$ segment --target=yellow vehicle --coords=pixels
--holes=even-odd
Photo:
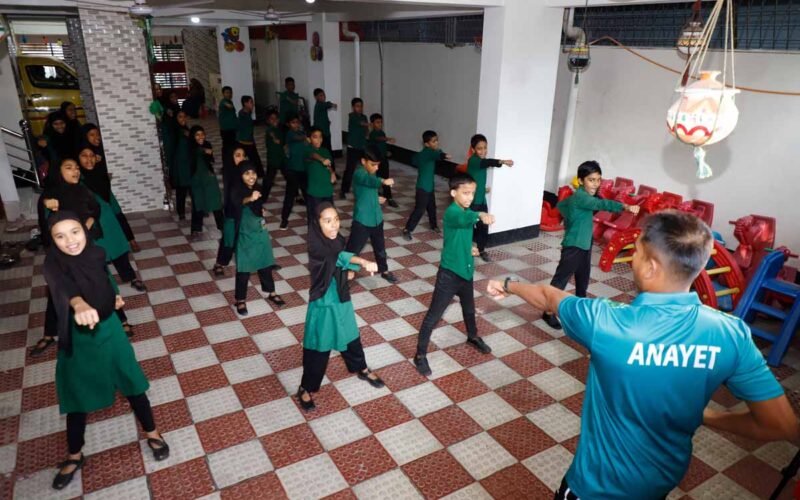
[[[59,110],[62,102],[69,101],[75,104],[78,118],[83,123],[85,119],[76,71],[60,59],[42,56],[29,56],[19,55],[17,59],[21,89],[23,95],[22,110],[24,118],[30,122],[34,136],[42,135],[47,116],[51,112]]]

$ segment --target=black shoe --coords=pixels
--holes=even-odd
[[[390,272],[385,272],[381,274],[381,277],[390,283],[394,284],[398,282],[398,279]]]
[[[393,208],[398,208],[399,206],[399,205],[395,200],[390,198],[390,199],[387,200],[388,207],[389,206]]]
[[[546,323],[550,327],[557,330],[561,330],[562,326],[560,322],[556,316],[546,313],[542,314],[542,318]]]
[[[407,241],[412,241],[413,239],[411,235],[411,232],[406,229],[404,229],[402,234],[403,238]]]
[[[70,484],[76,472],[81,469],[85,462],[85,458],[82,453],[79,460],[66,460],[58,465],[59,471],[53,480],[52,487],[57,490],[61,490]],[[67,474],[62,474],[60,470],[70,465],[74,465],[76,466],[73,471]]]
[[[436,227],[432,227],[431,230],[437,234],[441,234],[442,233],[440,228],[437,225]]]
[[[268,300],[273,303],[278,307],[282,307],[286,305],[285,301],[278,295],[274,295],[268,296]]]
[[[480,252],[480,256],[482,260],[486,263],[488,263],[492,262],[492,260],[486,251],[482,251],[484,252]]]
[[[185,221],[186,219],[186,218],[185,214],[179,214],[179,221]]]
[[[225,267],[220,264],[215,264],[213,268],[213,271],[214,275],[219,277],[224,276],[224,268]]]
[[[237,301],[235,305],[237,313],[242,316],[246,316],[248,313],[247,307],[245,301]]]
[[[121,324],[125,333],[128,338],[131,338],[134,334],[133,330],[130,324],[126,321]]]
[[[339,199],[341,200],[345,200],[347,199],[346,194],[342,192],[343,193],[340,193]]]
[[[50,346],[56,342],[56,339],[53,337],[48,338],[44,337],[37,342],[37,343],[32,349],[29,356],[36,357],[44,353]]]
[[[145,292],[147,289],[143,281],[137,278],[131,281],[130,284],[133,288],[140,292]]]
[[[301,407],[305,411],[309,411],[314,410],[316,406],[314,402],[311,398],[311,394],[303,388],[301,386],[298,391],[296,396]],[[304,393],[309,395],[309,401],[304,401],[302,397]]]
[[[471,346],[475,348],[484,354],[488,354],[492,352],[491,347],[484,342],[482,338],[478,337],[468,338],[467,343]]]
[[[379,376],[375,379],[370,378],[369,375],[373,372],[367,368],[366,372],[362,371],[357,373],[357,377],[362,380],[366,381],[375,388],[382,388],[386,385]]]
[[[147,439],[147,443],[151,450],[156,461],[162,461],[168,458],[170,453],[170,449],[168,445],[162,437],[161,439],[149,438]]]
[[[279,229],[284,230],[288,228],[288,221],[285,221],[285,220],[280,223]]]
[[[295,204],[302,206],[305,206],[306,204],[305,198],[299,197],[295,200]]]
[[[414,364],[417,370],[421,375],[426,376],[430,376],[432,373],[428,362],[426,356],[422,356],[416,355],[414,358]]]

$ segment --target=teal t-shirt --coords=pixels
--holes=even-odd
[[[348,128],[348,132],[347,141],[349,146],[356,149],[364,149],[366,145],[367,128],[364,124],[367,120],[365,114],[357,114],[354,112],[349,113]]]
[[[696,293],[641,293],[629,306],[604,299],[583,299],[571,296],[561,302],[558,312],[565,333],[591,351],[591,358],[582,413],[580,443],[565,480],[579,498],[623,499],[664,497],[680,482],[688,467],[692,452],[692,437],[703,420],[703,411],[715,391],[723,383],[737,398],[747,401],[763,401],[785,393],[768,368],[762,355],[753,342],[749,328],[742,320],[702,305]]]
[[[295,92],[290,92],[287,90],[284,91],[279,93],[280,98],[279,105],[279,116],[281,123],[285,122],[286,115],[292,113],[297,113],[299,109],[298,105],[293,103],[288,100],[291,99],[298,102],[300,96]]]
[[[307,145],[304,152],[305,162],[305,167],[308,175],[307,184],[307,193],[311,196],[318,198],[329,198],[333,196],[333,184],[331,181],[331,171],[320,162],[310,157],[314,153],[328,160],[333,160],[331,153],[325,148],[314,149],[312,145]]]
[[[254,126],[251,114],[242,109],[238,113],[236,140],[242,142],[254,142]]]
[[[320,102],[316,101],[314,108],[314,126],[320,128],[324,136],[326,137],[331,135],[330,126],[330,120],[328,114],[328,110],[332,108],[333,104],[330,102]]]
[[[218,113],[218,118],[220,130],[233,130],[237,129],[237,114],[232,101],[228,99],[222,99],[219,104]]]
[[[300,130],[296,131],[289,130],[286,135],[285,142],[288,148],[288,169],[297,172],[305,172],[306,170],[305,160],[307,149],[306,134]]]
[[[413,157],[412,163],[417,166],[418,172],[418,176],[416,186],[417,189],[421,189],[427,192],[433,192],[434,188],[434,179],[436,162],[442,158],[442,154],[441,150],[434,150],[426,146]]]
[[[373,145],[381,152],[382,158],[386,159],[387,147],[388,143],[384,140],[377,140],[386,137],[386,133],[382,130],[373,130],[369,133],[368,140],[368,145]]]

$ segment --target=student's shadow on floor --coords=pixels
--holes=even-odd
[[[698,187],[718,180],[725,175],[729,168],[732,154],[728,142],[730,138],[704,148],[706,152],[705,160],[709,165],[713,173],[711,177],[702,180],[697,177],[697,165],[694,158],[692,146],[680,143],[677,139],[671,137],[669,143],[662,148],[661,167],[664,171],[666,176],[686,187],[688,195],[685,199],[690,200],[698,197]],[[664,187],[654,186],[661,190]]]

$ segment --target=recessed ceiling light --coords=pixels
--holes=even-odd
[[[196,23],[194,24],[200,23],[200,18],[196,16],[192,16],[190,19],[192,23]]]
[[[307,2],[305,3],[312,4],[316,1],[314,0],[304,0]]]

